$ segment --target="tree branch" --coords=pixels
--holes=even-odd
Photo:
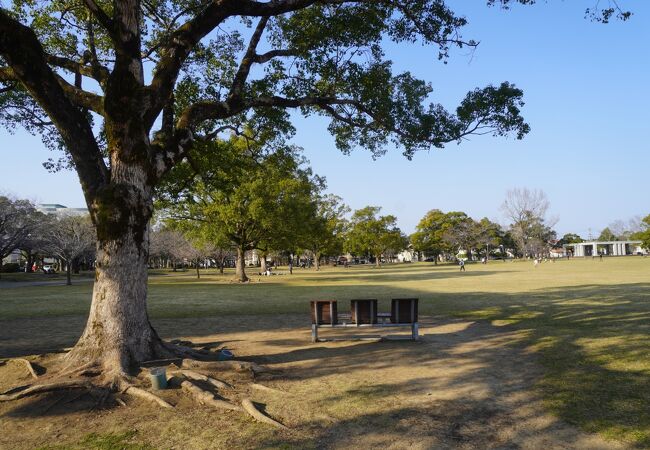
[[[116,45],[119,41],[117,38],[116,33],[114,22],[94,0],[83,0],[83,2],[92,14],[102,26],[106,31],[113,41]]]
[[[161,57],[154,71],[154,77],[149,89],[151,99],[150,106],[145,116],[146,123],[152,125],[159,114],[172,91],[181,67],[196,44],[227,18],[236,15],[267,17],[294,11],[312,5],[319,0],[274,0],[265,2],[234,0],[212,0],[206,7],[192,18],[177,28],[168,39],[168,44],[160,49]],[[320,0],[319,3],[334,3],[355,2],[348,0]],[[356,0],[357,3],[364,0]]]
[[[96,67],[90,66],[76,62],[70,59],[58,56],[47,54],[46,59],[48,63],[54,66],[62,68],[72,73],[79,73],[85,76],[91,77],[101,84],[105,83],[110,73],[106,67],[98,65]]]
[[[104,115],[103,97],[93,93],[84,90],[70,84],[63,78],[55,74],[55,76],[66,95],[75,105],[88,109],[98,114]]]
[[[230,100],[235,99],[240,97],[244,86],[250,72],[250,68],[255,61],[256,49],[268,21],[269,17],[262,17],[258,23],[252,35],[247,49],[242,59],[237,72],[234,77],[230,91],[228,96]]]
[[[254,58],[254,62],[261,64],[265,63],[276,57],[284,57],[297,56],[298,54],[297,50],[285,49],[279,49],[275,50],[272,50],[262,54],[256,54]]]
[[[87,204],[91,205],[99,190],[108,182],[109,174],[87,118],[69,98],[60,84],[58,78],[47,64],[44,50],[33,31],[10,16],[4,9],[0,9],[0,53],[11,69],[14,75],[53,121],[59,132],[71,155],[78,173]]]

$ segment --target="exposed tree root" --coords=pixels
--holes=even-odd
[[[139,363],[140,368],[156,366],[169,366],[168,371],[175,376],[169,381],[180,386],[182,390],[201,404],[220,410],[240,411],[249,415],[258,421],[283,429],[288,429],[285,425],[269,417],[260,411],[250,399],[238,400],[219,399],[210,389],[227,389],[236,394],[235,387],[210,375],[210,372],[228,371],[247,372],[254,376],[258,373],[269,372],[269,369],[252,362],[235,360],[223,361],[217,360],[218,354],[207,349],[198,349],[160,342],[155,351],[151,355],[154,359]],[[61,390],[84,389],[86,391],[72,398],[77,400],[81,395],[90,394],[95,398],[95,408],[102,408],[112,395],[114,402],[122,406],[127,406],[120,393],[155,403],[163,408],[174,409],[172,404],[155,394],[138,386],[140,383],[132,371],[136,362],[125,360],[100,360],[82,352],[73,356],[65,358],[66,365],[53,376],[47,376],[47,384],[41,377],[41,383],[17,387],[0,395],[0,402],[15,400],[32,395]],[[14,360],[25,365],[33,378],[38,379],[38,374],[30,362],[22,357]],[[287,394],[282,391],[252,382],[251,388],[278,394]],[[56,406],[70,402],[63,395],[48,406],[48,410]],[[201,369],[209,374],[199,372]]]
[[[124,388],[122,392],[128,395],[144,399],[156,403],[160,406],[164,408],[173,409],[173,405],[170,404],[161,398],[152,393],[145,390],[129,384]]]
[[[190,381],[186,380],[181,382],[181,387],[189,393],[201,403],[217,409],[224,409],[238,411],[242,411],[241,407],[223,400],[216,399],[213,394],[199,387]]]
[[[66,381],[54,382],[46,384],[38,384],[30,386],[17,392],[1,394],[0,397],[0,401],[10,401],[22,398],[27,396],[64,389],[80,389],[78,388],[92,389],[92,384],[87,381],[73,380]]]
[[[243,399],[242,402],[242,406],[245,411],[252,416],[255,420],[283,429],[289,429],[286,426],[263,414],[258,410],[250,399]]]
[[[62,377],[72,375],[76,375],[84,372],[87,370],[93,369],[98,367],[98,364],[95,362],[90,362],[77,367],[72,367],[69,365],[63,368],[58,374],[59,377]]]
[[[29,360],[22,358],[16,358],[12,361],[16,361],[21,363],[25,365],[30,374],[34,379],[35,379],[39,378],[32,364]]]
[[[208,376],[191,370],[183,369],[174,373],[179,373],[187,378],[195,380],[203,381],[221,389],[232,389],[232,386],[222,381]]]
[[[206,361],[184,360],[181,367],[191,369],[196,368],[198,369],[220,371],[221,370],[249,371],[253,372],[254,374],[268,372],[271,370],[269,369],[251,362],[234,360],[226,361]]]
[[[276,394],[288,395],[288,393],[284,391],[277,389],[269,387],[256,383],[251,383],[250,385],[251,387],[259,390]]]

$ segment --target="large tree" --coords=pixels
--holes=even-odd
[[[186,180],[184,176],[170,176],[168,180],[172,195],[161,196],[160,204],[166,206],[162,214],[168,223],[199,239],[217,245],[225,240],[236,250],[236,279],[241,282],[249,281],[245,269],[245,252],[253,250],[261,250],[263,258],[270,249],[287,249],[292,246],[296,246],[301,226],[305,227],[315,212],[313,201],[316,185],[309,169],[303,165],[298,150],[292,147],[279,148],[272,152],[250,152],[251,148],[238,136],[225,141],[211,143],[212,151],[219,147],[222,156],[228,155],[227,170],[218,158],[191,158],[192,163],[186,163],[195,171],[190,173],[191,181]]]
[[[147,291],[148,223],[153,211],[152,192],[161,178],[203,139],[218,135],[220,130],[236,127],[247,116],[287,125],[289,108],[329,117],[337,145],[346,152],[359,145],[379,154],[394,142],[410,157],[417,150],[443,146],[473,134],[513,134],[520,138],[530,130],[520,115],[522,92],[509,83],[472,90],[453,113],[426,100],[433,89],[408,73],[394,74],[381,44],[388,40],[403,43],[419,42],[438,47],[440,57],[445,59],[451,46],[476,46],[474,41],[461,39],[460,32],[467,20],[454,14],[443,0],[396,1],[392,0],[209,0],[203,1],[77,0],[47,3],[18,0],[0,9],[0,118],[9,126],[21,125],[44,136],[45,143],[66,148],[69,164],[77,171],[91,217],[97,230],[97,264],[92,303],[86,329],[68,357],[70,364],[98,364],[109,375],[123,375],[136,363],[169,355],[179,351],[162,342],[150,325],[146,307]],[[487,4],[529,3],[533,0],[487,0]]]
[[[416,230],[410,237],[410,241],[416,251],[421,252],[428,256],[433,256],[435,265],[442,254],[449,253],[456,253],[461,242],[456,242],[456,236],[452,231],[457,228],[459,232],[462,224],[471,220],[464,212],[452,211],[446,213],[438,209],[434,209],[427,212],[417,225]]]
[[[395,253],[405,249],[408,243],[406,238],[396,224],[397,220],[395,216],[391,215],[380,216],[381,207],[368,206],[354,212],[350,220],[349,229],[346,234],[345,249],[352,254],[360,256],[371,256],[375,258],[375,263],[378,268],[381,264],[381,257],[388,251]]]
[[[555,218],[548,219],[547,214],[550,203],[545,193],[541,190],[524,188],[515,188],[507,191],[505,200],[502,206],[502,210],[511,223],[510,232],[516,244],[517,249],[522,256],[539,256],[549,251],[549,241],[555,238],[555,232],[552,228],[558,220]]]

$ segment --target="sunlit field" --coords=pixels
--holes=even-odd
[[[534,389],[541,397],[545,408],[557,417],[586,431],[599,433],[606,438],[650,447],[650,262],[650,258],[622,257],[603,259],[576,259],[542,263],[536,269],[531,262],[492,261],[487,264],[467,264],[467,272],[460,273],[457,266],[426,263],[387,265],[379,269],[370,266],[324,267],[318,272],[312,269],[297,269],[292,276],[283,268],[277,269],[278,275],[263,278],[249,268],[252,282],[245,284],[231,283],[232,273],[220,275],[214,271],[202,271],[198,280],[195,272],[152,272],[150,277],[149,308],[153,323],[165,337],[205,335],[204,325],[211,316],[227,321],[229,316],[246,331],[254,331],[256,326],[269,331],[285,317],[295,317],[298,324],[304,323],[304,345],[308,345],[309,312],[308,300],[333,299],[340,301],[339,311],[346,310],[350,298],[379,298],[381,309],[387,310],[392,297],[419,297],[420,314],[439,324],[448,321],[477,321],[508,332],[508,348],[532,356],[539,364],[541,376],[534,381]],[[91,282],[77,279],[72,287],[52,286],[18,287],[20,276],[14,276],[14,281],[3,281],[0,288],[0,358],[55,351],[73,345],[81,331],[90,304]],[[174,319],[186,319],[186,329],[173,328]],[[211,329],[212,334],[219,335],[220,329]],[[256,318],[247,322],[246,315]],[[453,370],[453,358],[448,366]]]

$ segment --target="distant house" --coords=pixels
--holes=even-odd
[[[566,257],[567,251],[563,248],[552,248],[550,251],[550,257],[553,258],[562,258]]]
[[[418,256],[416,251],[409,245],[409,247],[396,255],[397,257],[398,262],[414,262],[418,261]]]

